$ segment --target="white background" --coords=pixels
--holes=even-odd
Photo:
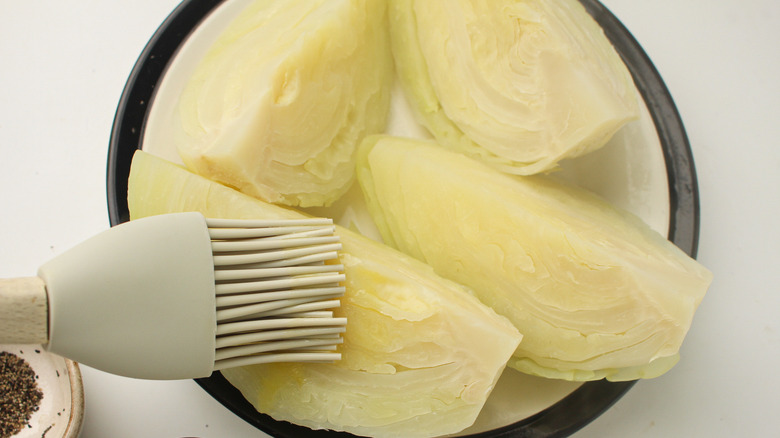
[[[634,34],[659,69],[681,112],[693,150],[699,178],[702,214],[699,260],[713,271],[716,278],[696,316],[677,367],[658,379],[640,382],[608,412],[575,435],[579,437],[692,437],[779,436],[780,422],[776,402],[780,389],[780,265],[780,232],[778,228],[780,189],[780,86],[780,3],[774,0],[607,0],[603,1]],[[126,79],[147,40],[178,2],[174,0],[0,1],[0,278],[33,275],[41,263],[109,226],[106,205],[106,153],[113,116]],[[82,437],[255,437],[263,435],[223,408],[191,381],[153,382],[119,378],[82,366],[87,404]]]

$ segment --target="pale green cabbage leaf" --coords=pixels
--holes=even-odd
[[[591,193],[553,181],[549,176],[517,176],[500,173],[490,166],[427,141],[374,135],[364,141],[358,156],[358,179],[367,199],[368,206],[386,243],[431,265],[438,274],[471,287],[482,301],[513,322],[524,337],[509,366],[529,374],[573,380],[629,380],[659,376],[673,366],[696,309],[711,282],[712,273],[630,213],[620,211]]]
[[[600,27],[577,0],[389,0],[389,8],[392,48],[400,81],[419,120],[441,144],[482,160],[511,174],[531,174],[552,170],[563,159],[585,154],[603,146],[617,130],[639,116],[636,90],[629,72]]]
[[[270,202],[299,206],[328,205],[347,191],[354,179],[354,150],[364,135],[383,131],[389,109],[389,97],[393,74],[384,0],[296,0],[274,1],[260,0],[252,3],[223,31],[197,67],[185,87],[179,102],[180,126],[174,127],[177,149],[184,163],[194,172]]]
[[[333,429],[366,436],[410,438],[438,436],[458,432],[473,423],[522,337],[510,322],[483,304],[463,286],[440,277],[429,266],[386,246],[338,226],[337,232],[343,245],[340,258],[345,267],[346,287],[339,314],[347,317],[348,325],[340,350],[343,359],[333,364],[270,364],[223,370],[223,374],[259,411],[277,419],[317,429]],[[260,201],[194,174],[169,162],[140,151],[133,158],[129,182],[128,202],[131,218],[181,211],[199,211],[208,217],[284,219],[302,218],[300,213]]]

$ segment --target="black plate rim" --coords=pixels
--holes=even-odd
[[[656,127],[667,169],[670,205],[669,239],[692,257],[696,257],[699,237],[700,211],[697,178],[691,149],[682,120],[666,85],[650,59],[628,29],[604,6],[596,0],[580,0],[590,14],[595,18],[630,69],[635,83],[647,106]],[[118,104],[110,137],[107,165],[107,194],[109,222],[113,226],[129,220],[126,192],[131,160],[135,150],[140,149],[147,115],[158,83],[181,44],[189,34],[209,13],[226,0],[184,0],[170,14],[153,35],[141,53],[130,74]],[[471,438],[513,438],[562,437],[569,436],[584,427],[611,407],[634,385],[636,381],[612,382],[601,380],[586,383],[557,403],[528,418],[501,428],[467,436]],[[211,396],[235,414],[257,428],[275,437],[329,437],[354,437],[347,433],[310,429],[273,419],[256,411],[244,398],[218,371],[211,376],[194,380]]]

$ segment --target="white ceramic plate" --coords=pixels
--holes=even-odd
[[[660,77],[639,45],[613,15],[595,0],[580,0],[601,25],[629,67],[644,103],[641,118],[622,129],[604,148],[586,156],[564,162],[559,176],[602,195],[616,205],[636,214],[694,257],[698,239],[698,197],[695,172],[685,132],[673,102]],[[192,71],[211,43],[250,0],[190,0],[182,3],[162,25],[146,47],[130,77],[118,108],[109,150],[108,175],[109,214],[113,225],[128,220],[126,197],[127,180],[132,153],[139,148],[175,162],[179,162],[170,130],[178,96]],[[614,383],[599,381],[584,384],[538,378],[507,370],[502,376],[476,423],[460,436],[565,436],[581,428],[604,411],[632,386],[632,382]],[[224,405],[252,424],[272,435],[282,437],[325,436],[350,436],[342,433],[315,431],[276,421],[256,412],[218,372],[209,378],[197,380],[201,386]],[[359,189],[354,190],[332,207],[311,210],[315,215],[329,217],[346,226],[351,225],[370,237],[379,238],[363,204]],[[414,120],[402,93],[395,89],[388,132],[397,135],[427,137],[427,133]]]

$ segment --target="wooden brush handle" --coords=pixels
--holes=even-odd
[[[0,344],[48,344],[48,302],[45,284],[39,277],[22,277],[24,278],[0,279]]]

